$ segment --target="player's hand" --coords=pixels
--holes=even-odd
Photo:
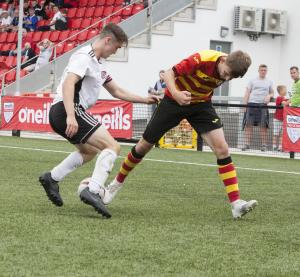
[[[78,124],[76,120],[75,116],[67,116],[67,120],[66,121],[67,127],[65,133],[67,137],[71,138],[77,133],[78,129]]]
[[[191,93],[187,91],[179,91],[177,92],[172,94],[172,95],[177,103],[182,106],[185,105],[189,105],[191,102]]]
[[[149,104],[154,104],[160,102],[160,101],[162,98],[161,96],[153,95],[149,95],[146,99],[146,103]]]

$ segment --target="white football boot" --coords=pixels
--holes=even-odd
[[[124,183],[119,183],[115,178],[108,186],[105,190],[105,193],[102,199],[104,204],[107,205],[111,203],[113,199],[121,188],[122,188],[123,184]]]
[[[234,219],[236,219],[240,218],[255,208],[258,204],[259,203],[255,200],[251,200],[247,202],[247,201],[239,199],[231,203],[232,209],[232,214]]]

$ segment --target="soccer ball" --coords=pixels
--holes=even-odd
[[[91,179],[91,177],[88,177],[84,179],[80,182],[78,189],[78,195],[79,197],[81,193],[87,186],[88,188],[89,183]]]
[[[81,192],[87,187],[89,186],[89,183],[91,179],[91,177],[86,177],[88,178],[83,179],[80,183],[78,187],[78,196],[80,196]],[[101,188],[100,189],[99,194],[102,199],[104,198],[105,194],[105,188],[103,187]]]

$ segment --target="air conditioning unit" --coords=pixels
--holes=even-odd
[[[241,31],[257,33],[261,32],[262,24],[263,13],[263,9],[254,7],[240,6],[235,6],[234,11],[234,31]]]
[[[265,33],[267,33],[275,35],[285,35],[287,32],[287,12],[285,11],[275,10],[269,9],[265,9],[263,14],[263,18],[262,31]]]

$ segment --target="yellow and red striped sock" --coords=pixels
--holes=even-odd
[[[231,203],[232,202],[233,202],[239,199],[240,199],[239,193],[238,182],[236,171],[234,165],[230,156],[224,159],[218,159],[217,161],[219,169],[219,174],[225,186],[226,190],[226,192]]]
[[[133,147],[131,151],[132,152],[129,152],[127,156],[124,160],[122,164],[118,174],[116,178],[119,183],[123,183],[125,179],[128,175],[134,168],[137,164],[141,162],[144,156],[137,153],[135,149],[135,147]]]

